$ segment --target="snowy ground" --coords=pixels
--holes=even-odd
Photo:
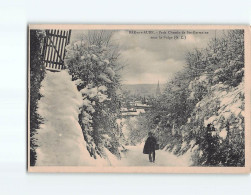
[[[95,160],[89,154],[86,148],[86,144],[83,137],[82,130],[78,122],[79,109],[83,103],[82,97],[81,93],[77,90],[75,83],[71,81],[71,77],[66,70],[59,72],[52,72],[48,71],[42,85],[40,92],[43,96],[38,103],[38,113],[44,119],[43,123],[37,131],[36,137],[38,148],[36,149],[37,157],[36,166],[190,166],[190,153],[178,157],[166,151],[160,150],[156,151],[156,163],[150,163],[148,159],[148,155],[142,153],[143,149],[143,144],[136,146],[127,146],[127,152],[122,152],[122,159],[119,160],[107,150],[105,151],[107,155],[107,159],[100,158]]]
[[[144,143],[137,146],[129,146],[127,147],[128,151],[124,153],[120,162],[118,162],[118,166],[169,166],[174,167],[172,166],[181,167],[186,167],[191,165],[191,163],[190,158],[191,154],[192,153],[188,152],[182,156],[177,157],[169,152],[162,150],[157,150],[156,153],[155,159],[155,163],[153,163],[149,162],[149,159],[147,154],[143,154],[143,149]]]
[[[153,163],[149,162],[149,158],[147,154],[143,154],[143,152],[144,142],[135,146],[126,146],[127,150],[127,152],[121,152],[122,156],[122,157],[121,161],[117,162],[117,166],[173,166],[186,167],[191,165],[192,164],[191,159],[191,152],[189,151],[183,155],[178,157],[175,155],[167,151],[163,150],[157,150],[156,152],[155,159],[155,163]],[[117,121],[118,125],[124,124],[122,126],[122,132],[126,139],[130,139],[130,131],[131,131],[126,124],[126,119],[122,118]],[[133,117],[129,118],[129,119],[132,123],[136,122],[137,118]]]

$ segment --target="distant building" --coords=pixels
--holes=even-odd
[[[139,116],[140,114],[144,114],[145,112],[145,110],[143,109],[132,109],[134,110],[130,109],[127,111],[121,111],[122,118],[123,117],[130,117]]]
[[[159,80],[157,85],[156,92],[156,97],[162,96],[161,95],[160,87],[159,84]]]
[[[130,107],[129,108],[127,107],[128,108],[123,107],[120,109],[122,117],[132,117],[137,116],[143,114],[144,114],[152,107],[149,105],[145,104],[140,101],[135,101],[133,102],[129,102]]]

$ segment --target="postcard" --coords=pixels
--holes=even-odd
[[[94,25],[30,24],[28,30],[28,122],[28,157],[27,164],[29,172],[76,172],[129,173],[250,173],[250,99],[251,72],[250,26],[234,25]]]

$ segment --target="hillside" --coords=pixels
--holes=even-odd
[[[147,117],[148,125],[155,128],[155,132],[162,148],[166,147],[170,151],[178,155],[182,155],[189,150],[193,150],[193,163],[197,166],[245,166],[245,142],[244,105],[245,101],[244,84],[244,35],[242,30],[229,31],[230,32],[220,39],[211,41],[206,49],[192,51],[187,54],[186,65],[185,69],[177,73],[173,79],[167,83],[165,90],[166,91],[156,104],[155,103]]]
[[[129,91],[131,95],[149,96],[154,96],[156,93],[157,84],[125,84],[123,85],[122,86],[122,91]],[[161,92],[163,92],[165,84],[160,84],[160,88]]]

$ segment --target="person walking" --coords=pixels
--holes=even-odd
[[[144,154],[149,154],[149,161],[154,163],[155,161],[155,153],[157,142],[152,132],[149,132],[148,135],[148,137],[145,143],[143,151]]]

